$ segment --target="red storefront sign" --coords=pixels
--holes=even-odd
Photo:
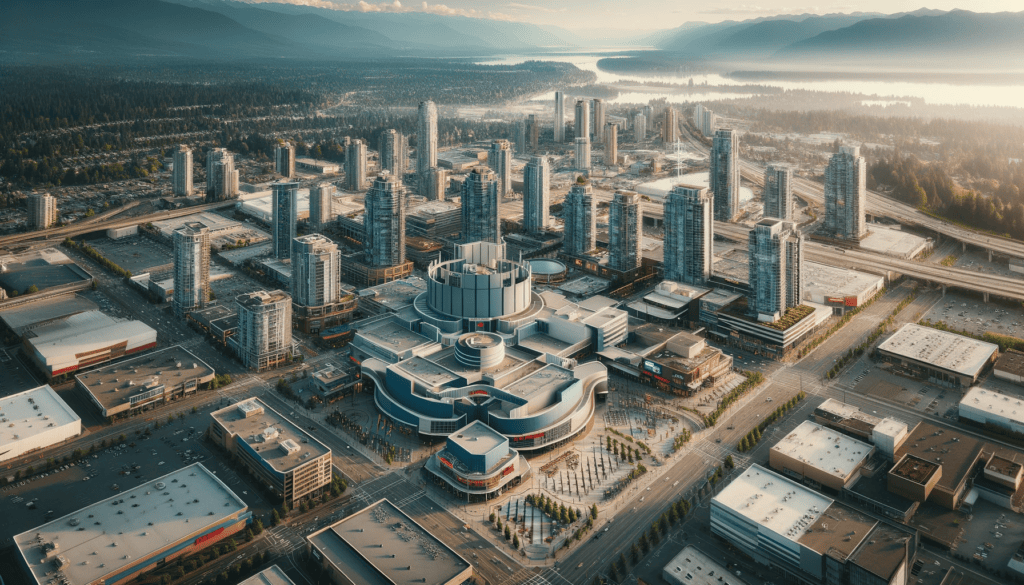
[[[484,390],[474,390],[469,393],[470,396],[481,395],[488,395],[488,391]]]
[[[221,527],[207,534],[197,538],[194,543],[195,545],[199,545],[204,543],[215,538],[219,535],[224,531],[224,527]]]
[[[847,296],[845,299],[845,305],[850,307],[854,307],[858,306],[858,301],[857,297],[853,296]]]
[[[502,476],[506,476],[514,471],[514,464],[510,465],[503,470],[502,472]]]
[[[439,457],[440,461],[448,467],[453,467],[452,463],[446,459],[442,457]]]

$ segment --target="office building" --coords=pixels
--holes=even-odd
[[[591,166],[591,144],[589,138],[583,137],[579,137],[575,139],[575,169],[580,172],[589,173]]]
[[[966,388],[976,384],[983,370],[994,361],[998,351],[998,345],[973,339],[953,333],[912,323],[908,323],[877,347],[877,352],[883,361],[893,364],[896,372],[927,380],[933,384],[955,388]]]
[[[523,154],[527,152],[527,131],[528,125],[526,119],[520,119],[516,121],[515,130],[515,150],[517,154]]]
[[[419,179],[425,187],[421,190],[421,194],[429,201],[444,201],[446,197],[449,180],[447,170],[437,167],[431,167]]]
[[[285,573],[279,566],[275,564],[240,582],[238,585],[296,585]]]
[[[495,175],[498,185],[498,195],[500,199],[512,195],[512,163],[513,153],[511,144],[506,140],[493,140],[488,153],[488,165]]]
[[[295,178],[296,151],[295,146],[290,142],[284,142],[277,145],[275,149],[275,172],[285,178]]]
[[[788,309],[799,306],[802,301],[801,279],[803,238],[792,223],[772,218],[766,218],[759,221],[749,233],[749,286],[748,311],[761,322],[775,322],[782,318]]]
[[[476,419],[447,437],[445,447],[433,454],[426,462],[425,469],[432,474],[435,483],[464,501],[485,501],[498,497],[506,491],[518,485],[530,469],[530,464],[509,446],[509,439]]]
[[[677,110],[671,106],[666,106],[664,114],[662,132],[662,138],[664,145],[674,145],[679,139],[679,123]]]
[[[527,145],[530,152],[535,151],[539,145],[539,123],[535,114],[529,114],[527,121],[527,126],[526,130],[527,134]]]
[[[710,555],[704,553],[693,545],[687,545],[662,568],[662,579],[670,585],[748,585],[748,582],[733,574]]]
[[[396,266],[405,263],[405,189],[397,177],[388,173],[384,173],[377,177],[365,198],[364,227],[365,231],[364,246],[367,264],[377,267]]]
[[[367,154],[366,143],[360,139],[356,139],[351,141],[347,148],[345,162],[346,180],[346,188],[350,191],[361,191],[366,188],[367,176]]]
[[[480,242],[501,243],[501,234],[499,208],[498,183],[493,172],[477,168],[467,175],[463,183],[461,198],[462,220],[462,239],[464,243]]]
[[[309,225],[313,230],[322,231],[325,226],[334,220],[333,205],[333,199],[336,192],[335,184],[325,183],[310,187],[309,204]]]
[[[562,91],[555,91],[554,110],[553,135],[554,142],[561,143],[565,141],[565,127],[564,110],[565,98]]]
[[[577,99],[575,103],[574,134],[574,139],[585,138],[590,141],[590,100],[584,99]]]
[[[810,585],[908,585],[918,546],[916,532],[877,520],[761,466],[755,464],[726,486],[711,501],[711,533],[727,541],[760,564],[782,571],[791,582]]]
[[[588,180],[581,176],[571,188],[563,203],[564,232],[563,249],[566,254],[575,256],[584,255],[596,249],[596,202],[593,195],[593,189]]]
[[[207,158],[207,170],[206,195],[209,200],[217,201],[229,199],[237,196],[239,183],[239,173],[235,168],[234,155],[223,148],[213,148],[208,151]]]
[[[593,128],[594,140],[598,142],[605,142],[606,122],[607,122],[606,115],[605,105],[602,99],[596,97],[593,101]]]
[[[699,130],[704,137],[712,137],[717,123],[717,117],[714,112],[706,108],[703,105],[699,104],[694,107],[693,125]]]
[[[243,531],[252,519],[247,506],[231,489],[200,463],[195,463],[121,492],[13,537],[16,556],[31,585],[123,585],[158,567],[173,563],[175,559],[196,553]]]
[[[417,156],[417,172],[420,176],[424,175],[429,168],[437,166],[438,138],[438,115],[437,108],[434,102],[429,100],[420,103],[418,111]]]
[[[646,140],[647,136],[647,117],[642,113],[637,113],[634,117],[633,126],[635,142],[640,143]]]
[[[618,156],[618,125],[614,123],[607,123],[604,128],[603,136],[605,152],[604,153],[604,166],[613,168],[617,166]]]
[[[308,557],[322,569],[322,573],[330,585],[368,585],[416,583],[422,585],[460,585],[471,581],[474,571],[471,564],[434,535],[436,530],[423,527],[388,500],[383,499],[311,534],[306,537]]]
[[[737,131],[730,129],[720,129],[715,132],[712,150],[710,154],[710,164],[709,185],[714,198],[715,214],[715,220],[728,222],[735,220],[739,212],[740,174]]]
[[[272,184],[272,249],[274,258],[281,259],[286,259],[290,257],[291,244],[296,235],[296,227],[298,219],[298,183],[292,182],[280,182]]]
[[[875,451],[874,446],[823,426],[811,421],[804,421],[771,447],[769,461],[772,469],[810,485],[822,486],[838,492],[858,479],[862,468]]]
[[[609,267],[618,271],[627,272],[641,266],[642,259],[641,247],[642,243],[642,212],[640,195],[631,191],[617,191],[610,205],[609,212]]]
[[[290,356],[292,348],[292,299],[283,290],[274,291],[257,291],[240,295],[236,299],[238,310],[238,331],[235,337],[240,358],[245,366],[255,371],[264,371],[282,364]]]
[[[539,232],[547,228],[549,219],[550,193],[550,170],[547,158],[542,156],[534,156],[524,168],[523,193],[523,229],[527,232]]]
[[[704,285],[711,276],[714,234],[713,209],[713,197],[708,189],[679,184],[671,190],[664,206],[664,276],[666,280],[700,286]]]
[[[407,171],[407,153],[408,147],[407,138],[401,133],[394,129],[389,129],[382,132],[380,142],[380,163],[381,169],[390,172],[393,176],[397,177],[400,181]]]
[[[5,423],[0,429],[0,439],[3,449],[0,453],[0,463],[12,461],[32,452],[54,446],[81,435],[81,419],[59,396],[48,384],[36,388],[0,398],[0,411]]]
[[[34,230],[46,229],[56,224],[57,220],[57,215],[56,198],[48,193],[34,193],[29,195],[27,200],[28,212],[28,223],[30,228]]]
[[[323,306],[337,301],[341,294],[340,271],[340,254],[336,244],[328,238],[319,234],[311,234],[294,238],[291,267],[292,282],[291,286],[293,302],[297,305],[312,307]]]
[[[825,214],[824,229],[827,234],[838,239],[857,241],[866,234],[865,212],[866,200],[866,164],[864,158],[860,156],[859,147],[851,146],[840,146],[840,151],[831,157],[825,172]]]
[[[789,221],[793,221],[794,205],[792,186],[793,173],[791,166],[778,164],[769,164],[766,168],[764,177],[763,200],[763,216]]]
[[[330,487],[332,476],[332,460],[331,449],[258,398],[251,398],[211,413],[211,421],[208,435],[213,442],[230,453],[267,488],[291,508],[297,507],[302,500],[319,496]]]
[[[209,264],[210,260],[210,230],[205,224],[198,222],[189,222],[173,232],[174,274],[173,309],[177,317],[183,317],[192,311],[205,307],[209,300],[210,290]]]
[[[188,197],[193,195],[193,156],[191,148],[184,145],[179,145],[173,153],[172,186],[174,196],[179,197]]]

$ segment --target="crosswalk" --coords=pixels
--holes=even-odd
[[[521,569],[510,576],[499,585],[551,585],[551,582],[546,579],[542,575],[537,573],[532,569]]]

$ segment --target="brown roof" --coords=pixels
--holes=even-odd
[[[1024,376],[1024,353],[1013,349],[1009,349],[1000,355],[995,364],[995,369],[1008,372],[1015,375]]]
[[[849,557],[856,549],[877,522],[873,519],[853,509],[837,503],[832,503],[805,532],[797,541],[820,554],[827,554],[843,560]]]
[[[912,538],[910,534],[894,526],[883,523],[879,523],[867,537],[863,546],[857,550],[853,559],[855,564],[888,582],[907,557],[908,540]]]
[[[906,454],[890,471],[892,474],[914,482],[920,484],[926,484],[935,473],[939,470],[940,464],[928,461],[911,454]]]
[[[945,491],[952,492],[962,483],[986,450],[991,451],[992,447],[980,440],[951,429],[942,428],[927,422],[921,422],[910,432],[896,454],[896,459],[900,460],[904,454],[909,454],[929,462],[940,464],[942,468],[942,476],[939,480],[937,486]]]

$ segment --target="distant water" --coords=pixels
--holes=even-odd
[[[930,104],[1019,107],[1024,107],[1024,85],[962,85],[908,81],[904,82],[878,81],[853,79],[821,80],[780,80],[750,81],[730,79],[717,74],[697,75],[652,75],[640,73],[625,74],[602,71],[597,66],[597,61],[605,57],[593,55],[511,55],[495,60],[480,60],[481,64],[495,64],[514,65],[530,60],[542,60],[571,63],[584,70],[595,72],[599,83],[612,83],[622,81],[686,84],[692,79],[694,84],[723,85],[761,85],[777,87],[789,90],[796,89],[830,92],[848,92],[883,98],[919,98]],[[650,93],[624,92],[610,103],[645,103],[649,100],[663,97],[672,102],[743,99],[757,94],[746,93],[710,92],[683,94],[666,94],[655,90]]]

